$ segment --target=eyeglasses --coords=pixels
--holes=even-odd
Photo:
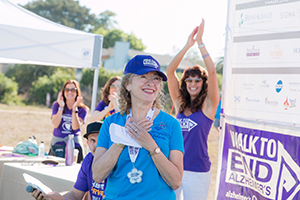
[[[110,85],[110,89],[119,89],[119,86],[114,85]]]
[[[192,83],[193,81],[193,80],[197,83],[204,81],[200,78],[188,78],[184,80],[186,81],[184,82],[188,83]]]
[[[157,85],[161,84],[162,80],[162,77],[161,77],[157,75],[149,77],[148,77],[145,75],[139,75],[141,76],[137,76],[142,83],[146,83],[151,79],[154,84]]]
[[[75,93],[77,89],[78,88],[70,88],[72,89],[68,88],[65,88],[64,90],[65,92],[69,92],[72,91],[70,92]]]

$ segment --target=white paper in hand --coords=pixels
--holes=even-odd
[[[42,192],[48,194],[46,193],[52,192],[52,190],[37,179],[25,173],[23,173],[23,176],[26,182],[33,187],[36,188]]]
[[[111,123],[110,128],[109,126],[109,131],[111,139],[114,143],[123,144],[129,146],[137,147],[141,148],[140,144],[139,144],[126,132],[126,128],[121,126],[114,123]]]

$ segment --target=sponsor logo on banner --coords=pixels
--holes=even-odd
[[[265,100],[265,104],[272,106],[277,106],[278,105],[278,101],[268,99],[268,97],[266,97]]]
[[[300,82],[289,82],[289,88],[291,92],[300,92]]]
[[[246,57],[253,57],[251,58],[255,57],[259,57],[260,55],[260,48],[255,48],[254,44],[252,47],[253,48],[247,48],[246,51]]]
[[[253,103],[258,103],[261,101],[258,99],[250,98],[246,97],[246,102]]]
[[[286,99],[283,104],[285,109],[286,110],[290,108],[292,108],[296,107],[296,100],[298,99],[293,99],[286,97]]]
[[[280,49],[279,45],[276,44],[272,50],[270,51],[270,55],[271,59],[280,59],[283,55],[283,50]]]
[[[243,85],[245,90],[250,90],[254,89],[254,83],[244,83]]]
[[[288,19],[293,18],[291,19],[296,18],[300,18],[300,9],[296,10],[292,9],[294,10],[288,10],[280,12],[280,19]]]
[[[270,86],[267,82],[266,80],[263,80],[259,85],[260,88],[269,88]]]
[[[234,96],[234,102],[236,103],[240,103],[241,101],[241,96]]]
[[[260,13],[255,13],[249,14],[241,13],[239,22],[239,26],[241,26],[247,24],[251,24],[251,25],[264,23],[269,22],[271,21],[272,17],[272,12],[262,12]]]
[[[221,167],[220,182],[221,187],[219,188],[218,199],[223,199],[224,196],[236,199],[250,200],[267,199],[281,200],[284,199],[300,199],[300,172],[299,161],[300,157],[298,155],[299,150],[300,138],[298,137],[286,135],[260,130],[252,129],[226,124],[225,129],[224,143],[222,159],[224,160]],[[292,143],[296,145],[289,145]]]
[[[178,119],[179,122],[180,123],[182,131],[189,131],[193,129],[194,127],[198,125],[197,123],[192,120],[188,118],[182,118]]]
[[[278,93],[282,90],[283,86],[283,84],[282,80],[279,80],[276,85],[275,88],[276,92]]]
[[[90,49],[82,49],[82,54],[81,58],[85,60],[89,60],[91,58],[91,54]]]
[[[300,55],[300,48],[294,48],[293,51],[294,54],[296,54]]]

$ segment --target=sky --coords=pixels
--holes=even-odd
[[[227,0],[153,0],[149,1],[141,0],[108,0],[104,1],[98,0],[79,0],[79,4],[90,9],[92,13],[97,15],[107,10],[113,11],[116,15],[115,19],[118,23],[115,27],[128,34],[133,33],[137,38],[142,40],[142,42],[146,47],[145,52],[164,55],[165,54],[174,55],[185,45],[189,35],[195,27],[201,23],[202,17],[205,21],[205,26],[203,40],[210,55],[214,59],[224,55],[226,28],[225,30],[227,15]],[[10,0],[11,2],[22,5],[32,2],[32,0]],[[197,51],[197,44],[195,44],[192,49]]]

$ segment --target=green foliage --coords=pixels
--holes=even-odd
[[[137,39],[135,35],[132,33],[129,35],[126,34],[126,36],[125,40],[129,42],[130,44],[130,49],[136,49],[134,50],[144,51],[146,48],[145,44],[144,46],[141,39]]]
[[[109,29],[113,29],[115,24],[118,24],[117,21],[116,21],[112,18],[116,16],[116,14],[114,12],[107,10],[99,14],[98,21],[99,27],[96,27],[94,28],[97,29],[100,27],[102,27],[102,28],[107,30]]]
[[[142,51],[146,49],[146,46],[144,46],[141,40],[142,39],[137,39],[135,35],[131,33],[130,35],[129,35],[118,29],[107,30],[102,27],[95,31],[96,34],[100,34],[104,36],[103,44],[103,48],[107,48],[114,47],[116,41],[122,41],[129,42],[130,44],[130,49],[132,49]]]
[[[34,13],[52,21],[75,29],[89,31],[95,27],[99,27],[99,22],[94,14],[90,14],[90,10],[84,6],[80,6],[78,1],[70,0],[38,0],[27,3],[24,7]]]
[[[103,44],[103,48],[107,48],[112,47],[114,46],[116,41],[120,41],[124,40],[124,39],[126,36],[126,34],[122,31],[118,29],[114,29],[107,31],[106,35],[102,35],[104,36]]]
[[[19,88],[18,93],[23,93],[27,92],[30,88],[33,81],[37,80],[40,76],[45,76],[43,75],[49,76],[53,73],[54,73],[55,68],[50,66],[44,66],[26,65],[18,65],[20,64],[9,67],[5,75],[10,78],[14,78],[15,81],[19,84]]]
[[[94,14],[90,14],[90,9],[83,6],[80,6],[78,1],[70,0],[36,0],[25,5],[24,8],[52,21],[75,29],[82,30],[95,33],[95,34],[99,34],[104,35],[103,48],[113,47],[116,41],[128,41],[130,44],[130,48],[133,49],[142,51],[146,49],[146,48],[142,43],[141,39],[137,39],[136,36],[131,33],[129,35],[118,29],[114,29],[114,25],[119,23],[113,19],[116,15],[114,12],[107,10],[101,13],[97,16]]]
[[[33,104],[46,105],[46,97],[47,93],[49,93],[51,97],[50,102],[54,102],[57,98],[57,96],[59,92],[63,86],[66,81],[70,79],[75,79],[73,78],[75,77],[68,73],[63,73],[62,71],[58,70],[58,71],[49,77],[47,76],[39,77],[38,80],[34,81],[31,88],[29,92],[29,103]]]
[[[219,58],[215,65],[216,65],[216,70],[218,74],[222,74],[223,72],[224,58],[225,57],[219,57]]]
[[[114,71],[106,70],[105,68],[101,67],[99,70],[98,87],[98,89],[102,88],[111,77],[116,76],[122,76],[123,74],[123,72],[121,71]],[[80,84],[82,88],[85,87],[92,87],[93,83],[94,75],[94,70],[88,69],[83,69],[82,72],[82,77],[80,81]]]
[[[20,96],[18,96],[18,84],[13,80],[4,76],[4,74],[0,73],[0,102],[3,103],[10,105],[20,105],[22,104],[22,100]]]
[[[49,77],[56,72],[68,73],[72,75],[70,76],[75,76],[75,69],[71,68],[67,68],[50,66],[30,65],[18,65],[20,64],[12,66],[8,69],[5,75],[10,78],[14,78],[14,79],[19,85],[19,87],[18,92],[23,94],[29,91],[33,82],[37,80],[40,77],[46,76]]]
[[[222,88],[223,76],[222,74],[217,74],[218,82],[219,93],[221,93],[222,92]]]

